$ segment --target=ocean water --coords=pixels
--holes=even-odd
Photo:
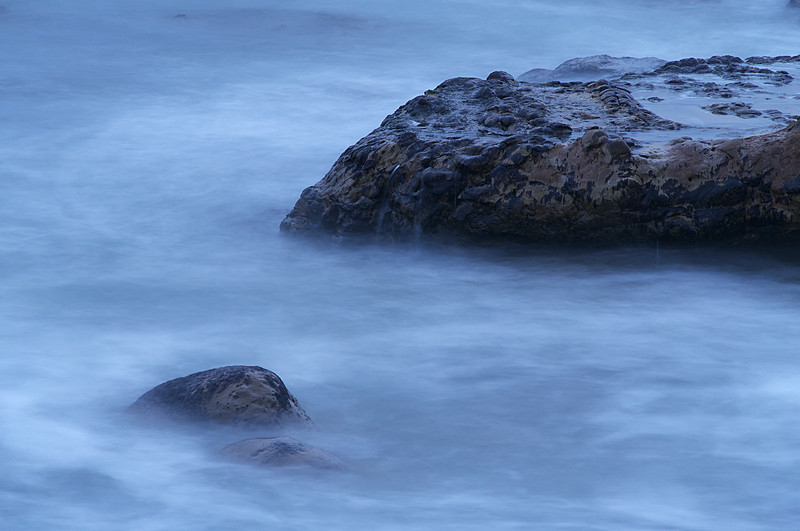
[[[425,242],[399,246],[314,242],[280,235],[277,227],[303,189],[321,178],[342,150],[373,129],[398,106],[448,77],[551,68],[572,57],[596,54],[647,56],[775,55],[800,53],[800,9],[787,9],[785,0],[449,1],[366,2],[223,0],[4,0],[0,14],[0,526],[8,530],[355,529],[780,530],[797,529],[800,513],[800,262],[791,253],[657,248],[576,250],[516,247],[460,248]],[[229,364],[261,365],[278,373],[316,423],[314,429],[281,432],[334,452],[348,463],[347,473],[251,468],[219,460],[218,449],[241,438],[274,433],[203,427],[152,427],[131,422],[124,409],[146,390],[170,378]]]

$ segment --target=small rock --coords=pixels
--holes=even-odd
[[[734,115],[743,118],[751,118],[761,116],[761,112],[752,108],[749,104],[742,102],[732,102],[730,103],[721,103],[704,106],[702,108],[709,111],[713,114],[722,115]]]
[[[514,77],[510,73],[503,71],[494,71],[487,76],[487,81],[495,80],[499,80],[510,83],[515,81]]]
[[[600,147],[604,143],[608,141],[608,135],[602,130],[598,128],[594,128],[589,130],[582,136],[581,141],[584,148],[588,150],[593,148]]]
[[[322,469],[344,470],[346,468],[342,460],[330,452],[302,442],[291,437],[282,436],[280,437],[250,438],[228,445],[220,451],[223,455],[237,461],[254,465],[275,467],[294,466],[304,466]]]
[[[163,417],[173,420],[213,421],[218,423],[270,426],[299,423],[310,423],[310,419],[278,376],[271,371],[255,366],[228,366],[196,373],[166,382],[145,393],[130,407],[130,411],[150,417]]]
[[[630,157],[631,153],[630,148],[626,142],[619,138],[611,139],[602,146],[602,150],[609,160],[616,160]]]

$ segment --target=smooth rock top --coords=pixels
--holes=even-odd
[[[285,437],[252,438],[240,441],[224,448],[220,451],[224,456],[243,463],[272,467],[295,466],[306,466],[315,468],[341,470],[346,468],[342,460],[335,455],[327,451],[292,438],[284,436]]]
[[[143,395],[130,407],[130,411],[154,417],[165,417],[170,420],[211,421],[220,423],[268,426],[302,423],[310,423],[310,419],[281,380],[275,373],[257,366],[228,366],[200,372],[166,382],[152,389]]]
[[[520,75],[518,80],[533,83],[544,83],[552,81],[586,81],[619,76],[629,73],[640,73],[652,71],[662,66],[668,61],[654,57],[637,58],[633,57],[614,57],[605,54],[585,57],[581,57],[568,60],[552,70],[539,68],[530,70]]]

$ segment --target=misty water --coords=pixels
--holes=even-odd
[[[6,0],[0,15],[0,529],[363,529],[786,530],[800,523],[800,263],[790,256],[713,248],[693,251],[664,248],[576,250],[517,247],[463,248],[422,241],[404,245],[361,245],[291,238],[277,227],[303,189],[320,179],[343,150],[375,127],[399,105],[450,77],[554,67],[566,59],[595,54],[686,57],[800,54],[800,10],[786,9],[784,0],[462,1],[350,2],[242,0]],[[235,364],[259,365],[277,372],[316,423],[312,430],[271,432],[202,427],[154,427],[133,422],[124,411],[139,395],[163,381],[213,367]],[[217,450],[239,438],[286,434],[334,452],[347,462],[348,472],[253,468],[220,460]]]

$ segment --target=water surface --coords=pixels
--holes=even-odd
[[[553,67],[571,57],[601,53],[663,57],[797,54],[799,16],[782,2],[708,1],[413,2],[139,1],[19,1],[6,1],[0,15],[0,176],[0,516],[8,529],[572,529],[790,530],[799,519],[800,371],[796,354],[800,339],[800,268],[794,258],[751,252],[696,251],[656,248],[575,251],[514,247],[463,249],[422,242],[407,246],[345,245],[284,237],[276,227],[304,188],[320,179],[342,150],[368,132],[399,105],[449,77]],[[334,452],[348,461],[349,473],[252,469],[217,460],[216,450],[237,439],[269,433],[197,428],[153,428],[132,423],[123,410],[142,393],[162,381],[229,363],[259,365],[278,372],[316,423],[315,430],[286,433]]]

